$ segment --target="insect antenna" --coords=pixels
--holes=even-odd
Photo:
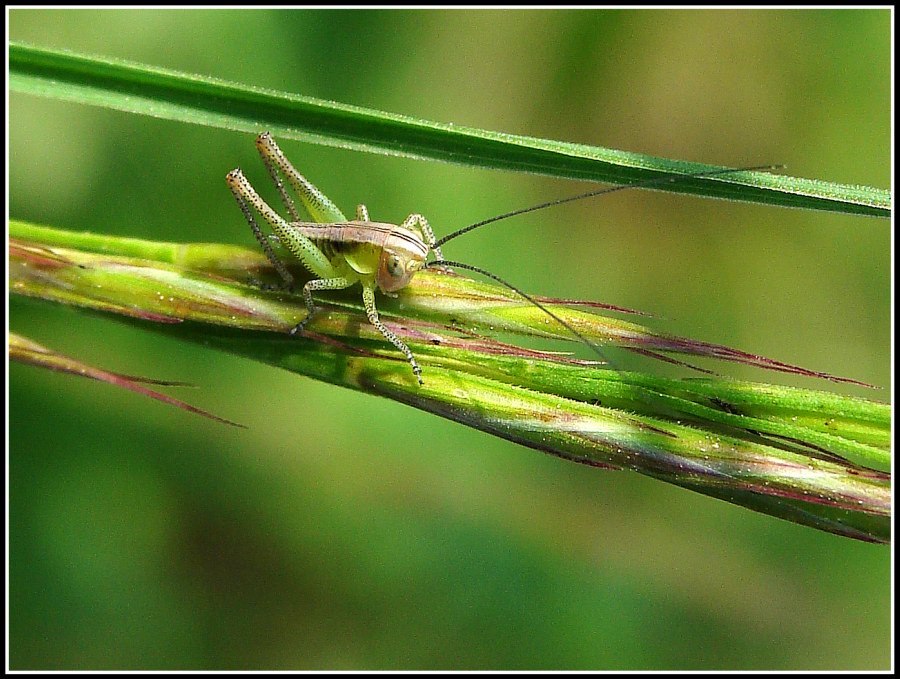
[[[529,207],[512,211],[469,225],[441,238],[431,245],[431,250],[436,250],[449,241],[483,226],[512,217],[537,211],[558,205],[627,189],[642,188],[659,184],[675,182],[680,179],[704,177],[747,171],[756,171],[781,169],[783,165],[766,165],[729,169],[721,169],[691,174],[677,174],[624,185],[599,189],[565,198],[557,199]],[[437,267],[444,267],[464,269],[477,273],[493,280],[514,292],[542,311],[571,333],[601,358],[605,364],[609,362],[597,344],[589,339],[535,298],[492,273],[472,265],[439,258],[425,264],[424,268]]]
[[[748,171],[774,170],[783,168],[783,165],[764,165],[730,169],[722,169],[690,174],[675,174],[630,184],[594,190],[589,192],[550,201],[526,208],[516,210],[478,222],[458,230],[438,240],[432,247],[437,248],[449,241],[476,229],[489,224],[516,216],[533,212],[558,205],[627,189],[644,188],[658,184],[673,183],[681,179],[704,177]]]
[[[426,263],[424,268],[437,267],[444,267],[465,269],[482,275],[495,281],[519,295],[549,316],[570,332],[599,356],[604,363],[608,362],[606,357],[598,346],[578,331],[569,323],[551,311],[536,299],[494,274],[479,267],[463,263],[441,259]]]

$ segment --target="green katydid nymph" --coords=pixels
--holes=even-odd
[[[262,199],[238,168],[227,174],[226,180],[257,240],[286,287],[293,291],[294,278],[280,259],[254,217],[254,209],[273,230],[278,241],[316,277],[305,283],[301,291],[309,314],[289,332],[293,335],[301,331],[316,311],[312,295],[318,291],[343,289],[361,283],[365,310],[370,323],[407,358],[419,383],[423,384],[421,369],[408,346],[380,321],[375,302],[375,287],[390,295],[407,286],[414,275],[423,269],[440,267],[459,268],[479,273],[500,283],[539,308],[603,358],[599,347],[538,301],[495,275],[477,267],[444,259],[440,246],[452,239],[486,224],[559,204],[619,190],[675,181],[679,178],[705,176],[748,170],[774,169],[774,166],[716,170],[688,175],[675,175],[632,184],[601,189],[507,213],[466,227],[437,240],[425,217],[413,213],[399,225],[370,221],[366,205],[357,205],[356,220],[348,220],[336,205],[294,168],[269,133],[265,131],[256,138],[256,146],[289,214],[290,221],[283,218]],[[311,221],[304,221],[281,179],[282,174],[295,192]],[[434,260],[428,261],[429,253],[434,253]]]

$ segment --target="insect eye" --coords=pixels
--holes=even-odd
[[[387,269],[389,274],[394,278],[398,278],[404,275],[404,270],[400,258],[396,255],[392,255],[387,262]]]

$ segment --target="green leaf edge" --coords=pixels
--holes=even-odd
[[[693,174],[724,169],[718,166],[661,158],[581,144],[536,138],[422,120],[408,116],[245,85],[107,57],[92,57],[68,51],[48,49],[11,41],[8,46],[9,90],[148,115],[156,117],[249,132],[270,131],[277,137],[404,157],[442,161],[474,167],[519,171],[556,177],[619,184],[628,184],[678,174]],[[892,201],[888,190],[757,172],[739,172],[727,176],[699,177],[657,184],[645,188],[765,204],[890,218]]]

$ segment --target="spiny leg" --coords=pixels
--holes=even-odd
[[[252,216],[249,206],[253,207],[273,229],[281,244],[289,250],[293,256],[302,262],[313,275],[324,279],[336,277],[336,272],[325,254],[317,247],[315,243],[290,225],[267,204],[256,192],[238,168],[227,174],[226,179],[249,221]],[[275,268],[291,276],[280,262],[256,223],[253,219],[251,225],[257,238]]]
[[[399,338],[380,321],[375,304],[374,286],[364,285],[363,286],[363,299],[366,312],[370,323],[378,329],[386,339],[392,343],[398,350],[406,356],[420,385],[424,384],[421,375],[421,369],[417,363],[411,351],[403,341]]]
[[[301,221],[295,205],[278,177],[277,170],[281,171],[296,192],[303,205],[314,221],[320,223],[340,223],[348,221],[338,207],[316,187],[297,171],[280,149],[267,131],[257,137],[256,146],[284,202],[294,221]]]
[[[358,221],[369,222],[369,216],[367,208],[364,204],[358,204],[357,207],[356,216]]]
[[[257,239],[277,270],[291,276],[277,257],[257,224],[247,203],[257,210],[274,231],[280,243],[289,249],[318,278],[308,282],[302,290],[309,314],[291,330],[291,335],[301,331],[316,309],[312,297],[313,290],[346,288],[356,282],[356,278],[341,277],[315,243],[295,229],[270,208],[259,196],[238,169],[228,174],[228,182]],[[348,221],[342,212],[323,194],[294,168],[267,131],[257,137],[256,144],[263,161],[291,217],[296,221],[301,221],[296,207],[279,176],[279,170],[294,189],[312,218],[319,223],[342,223]],[[374,297],[374,285],[363,286],[363,299],[369,321],[407,358],[420,384],[423,384],[420,368],[408,347],[379,320]],[[411,215],[404,224],[417,227],[431,247],[436,242],[430,227],[421,215]],[[363,205],[357,207],[358,221],[369,221],[367,209]],[[442,258],[440,250],[436,249],[437,256]]]
[[[296,325],[290,332],[291,336],[302,331],[316,310],[312,296],[312,291],[325,290],[336,290],[348,288],[353,285],[356,281],[345,277],[334,277],[326,279],[315,279],[307,282],[302,289],[303,295],[308,311],[307,316]]]
[[[424,242],[429,246],[435,254],[438,260],[442,260],[443,256],[439,247],[434,247],[436,240],[432,230],[428,222],[424,216],[420,214],[410,214],[400,226],[411,231],[416,226],[423,237]]]
[[[248,200],[256,206],[260,203],[265,204],[243,175],[239,169],[235,169],[228,174],[226,178],[230,189],[233,194],[253,233],[267,257],[284,282],[286,288],[293,291],[294,279],[283,263],[277,256],[271,246],[268,239],[259,226],[247,202]]]
[[[271,136],[265,137],[269,133],[265,133],[257,137],[256,145],[264,164],[273,183],[278,191],[284,205],[292,220],[296,222],[304,221],[296,207],[293,200],[287,191],[280,177],[269,149],[269,144],[274,147],[274,151],[278,154],[283,154],[277,146]]]

